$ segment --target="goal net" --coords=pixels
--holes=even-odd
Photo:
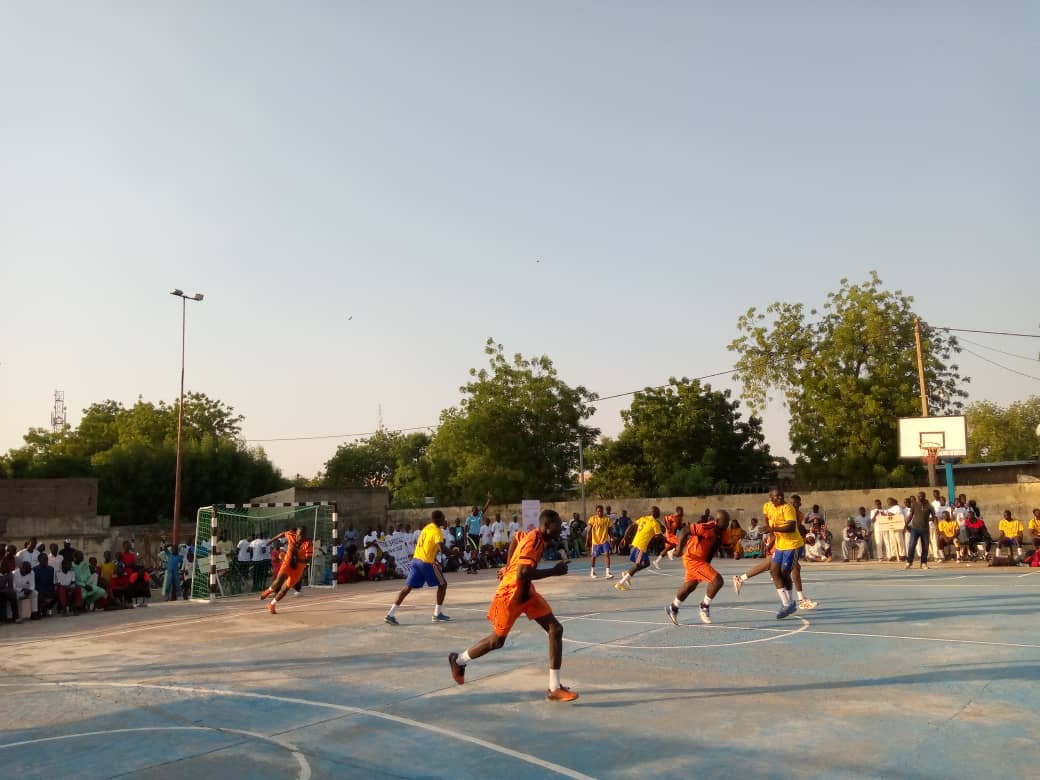
[[[336,508],[332,502],[308,502],[310,503],[218,505],[202,508],[198,510],[195,538],[195,559],[191,568],[191,598],[209,600],[211,596],[210,575],[212,562],[216,575],[212,596],[219,597],[259,593],[272,582],[271,548],[270,540],[279,533],[301,526],[307,529],[308,535],[313,542],[313,558],[300,582],[310,585],[330,585]],[[211,546],[215,537],[215,548],[211,557]]]

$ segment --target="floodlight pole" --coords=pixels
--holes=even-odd
[[[185,366],[186,324],[186,300],[201,302],[204,297],[201,293],[197,293],[193,296],[188,296],[178,288],[169,293],[182,299],[182,346],[180,380],[180,391],[178,409],[176,454],[174,507],[173,511],[172,544],[175,552],[179,549],[179,545],[182,475],[182,434]]]
[[[914,319],[914,326],[918,374],[922,417],[928,417],[929,415],[926,388],[926,383],[923,356],[920,319],[916,317]],[[936,475],[936,466],[934,462],[927,463],[928,473],[929,487],[934,488],[937,482]]]
[[[583,445],[580,433],[578,438],[579,450],[579,470],[581,489],[582,511],[582,516],[583,522],[587,522],[586,492],[585,481],[585,472],[583,454]]]

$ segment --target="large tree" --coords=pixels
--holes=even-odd
[[[1033,396],[1026,400],[1013,403],[1006,407],[990,402],[983,401],[970,404],[966,407],[968,442],[968,462],[993,462],[1036,457],[1040,452],[1040,396]]]
[[[737,320],[738,336],[728,347],[738,355],[736,376],[743,386],[742,398],[759,414],[774,391],[781,396],[790,412],[790,443],[798,458],[802,475],[810,479],[883,485],[908,479],[909,474],[899,463],[897,418],[920,415],[914,328],[913,298],[899,291],[886,290],[875,271],[863,284],[853,284],[842,278],[839,289],[828,294],[821,310],[807,310],[801,302],[773,302],[762,312],[752,307]],[[959,349],[956,339],[942,331],[924,328],[923,349],[929,410],[932,415],[955,413],[961,409],[965,382],[951,358]]]
[[[579,442],[592,442],[600,431],[585,424],[594,411],[595,394],[580,386],[572,387],[560,379],[552,361],[546,356],[526,358],[519,354],[507,359],[502,346],[489,338],[485,350],[490,366],[470,371],[471,381],[459,389],[464,396],[459,406],[443,410],[439,429],[428,451],[430,485],[440,502],[478,501],[490,490],[499,501],[514,501],[524,498],[549,498],[558,496],[573,487],[579,462]]]
[[[337,487],[387,487],[395,503],[413,504],[422,498],[428,489],[428,469],[426,452],[431,440],[430,434],[423,432],[405,433],[381,430],[370,437],[342,445],[325,465],[325,474],[322,484]]]
[[[696,380],[671,378],[666,386],[636,393],[629,408],[621,412],[625,428],[616,440],[607,440],[589,455],[594,474],[589,486],[592,492],[603,497],[618,497],[633,484],[640,495],[699,495],[725,489],[734,484],[760,483],[773,476],[772,461],[761,430],[761,420],[752,416],[746,421],[741,419],[738,402],[731,399],[730,391],[719,391]]]

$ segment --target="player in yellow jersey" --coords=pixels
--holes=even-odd
[[[394,614],[396,610],[413,588],[420,588],[426,585],[437,588],[435,605],[432,619],[434,623],[450,621],[450,617],[443,613],[442,607],[446,592],[447,584],[437,560],[438,553],[450,554],[445,550],[443,530],[446,524],[444,513],[439,510],[434,510],[431,515],[431,521],[424,527],[416,544],[412,562],[405,586],[399,593],[394,603],[385,617],[384,622],[394,626],[399,624]],[[451,554],[458,556],[458,547],[453,547]]]
[[[615,585],[616,590],[631,590],[630,582],[633,576],[641,570],[650,565],[650,558],[648,552],[649,546],[654,539],[664,532],[660,522],[660,508],[653,505],[649,515],[641,516],[626,532],[623,542],[631,541],[630,561],[634,564]]]
[[[768,518],[765,523],[763,545],[766,552],[765,558],[748,572],[733,577],[733,584],[735,592],[739,595],[743,584],[747,580],[770,570],[772,554],[775,546],[775,536],[769,531]],[[801,573],[800,558],[804,550],[804,543],[791,571],[792,578],[798,600],[797,604],[799,609],[810,610],[818,606],[817,602],[806,597],[803,591]],[[795,510],[799,532],[804,541],[805,531],[803,524],[804,516],[800,510],[801,498],[798,494],[793,494],[791,504]],[[763,515],[766,519],[773,510],[771,501],[767,501],[763,506]]]
[[[586,534],[586,545],[591,551],[591,559],[590,578],[597,578],[595,568],[597,556],[604,555],[606,560],[605,579],[613,579],[610,567],[610,551],[611,547],[610,532],[612,521],[604,514],[602,505],[596,505],[595,514],[589,518]]]
[[[768,501],[762,509],[766,515],[766,523],[775,539],[773,555],[770,561],[770,573],[779,596],[782,605],[776,617],[782,619],[794,613],[798,608],[795,602],[791,572],[798,558],[799,551],[804,545],[804,540],[798,528],[797,509],[791,504],[785,503],[783,493],[777,488],[771,488]]]
[[[549,635],[549,688],[546,695],[548,701],[569,702],[577,699],[579,694],[560,684],[563,629],[562,624],[555,618],[549,605],[533,586],[533,580],[568,574],[568,560],[561,561],[549,569],[538,569],[546,544],[556,545],[559,541],[563,523],[558,513],[552,510],[543,510],[539,518],[539,529],[516,533],[510,544],[506,567],[498,572],[500,581],[486,618],[492,623],[493,633],[461,654],[451,653],[448,657],[451,674],[458,685],[464,684],[466,668],[469,662],[503,646],[516,620],[522,615],[537,622]]]

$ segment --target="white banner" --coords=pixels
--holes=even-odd
[[[540,500],[522,500],[521,506],[522,508],[522,527],[526,532],[538,528],[538,519],[541,511],[540,506]]]
[[[389,536],[379,542],[383,552],[394,557],[397,570],[404,577],[408,576],[414,551],[414,545],[410,537],[406,535]]]

